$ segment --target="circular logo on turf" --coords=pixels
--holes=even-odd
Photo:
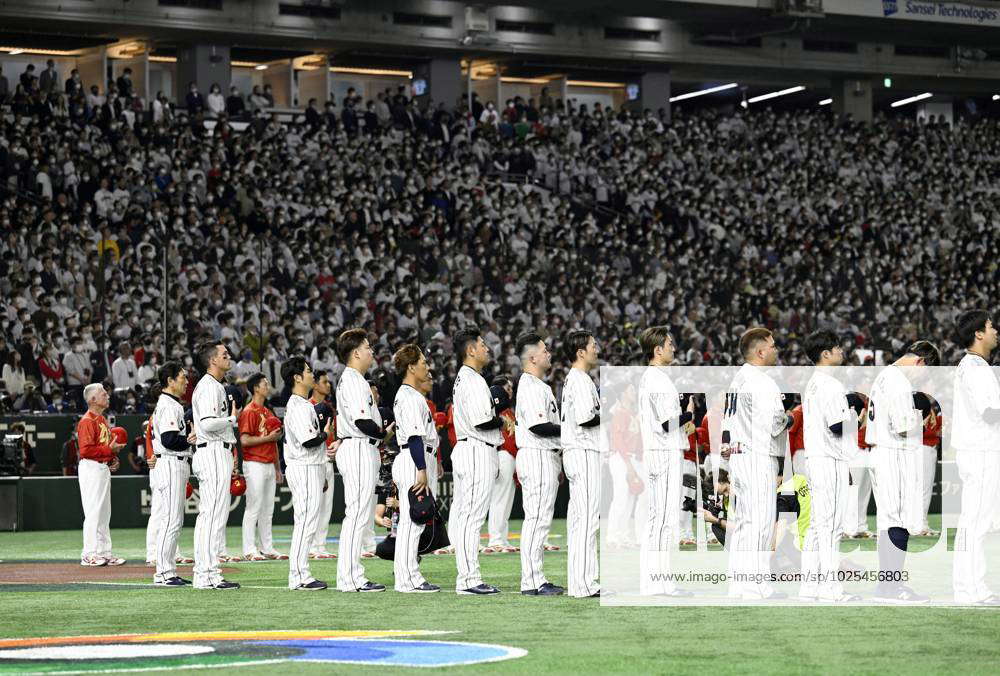
[[[412,638],[446,634],[452,632],[379,630],[373,631],[269,631],[191,632],[13,639],[0,639],[0,673],[37,672],[49,674],[223,667],[290,662],[307,662],[376,665],[395,667],[442,667],[498,661],[525,656],[526,650],[498,645]]]

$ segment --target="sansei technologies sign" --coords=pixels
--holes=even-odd
[[[881,9],[883,17],[912,20],[934,21],[965,24],[992,25],[1000,26],[1000,10],[991,8],[950,2],[922,2],[915,0],[881,0]]]

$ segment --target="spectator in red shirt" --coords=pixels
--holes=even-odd
[[[74,426],[70,439],[65,442],[63,446],[62,462],[63,476],[76,476],[79,458],[79,451],[77,438],[76,427]]]
[[[89,409],[76,426],[79,451],[78,477],[84,514],[83,537],[84,542],[80,565],[89,566],[123,565],[126,560],[113,555],[111,551],[112,545],[109,528],[111,507],[110,492],[110,474],[119,468],[118,454],[125,445],[114,440],[109,425],[103,414],[109,406],[109,394],[102,384],[92,383],[84,389],[84,399]]]
[[[501,431],[503,439],[501,447],[497,450],[499,471],[492,490],[488,521],[489,542],[483,553],[505,552],[510,553],[520,551],[517,547],[511,545],[509,541],[509,519],[515,491],[514,475],[515,467],[515,458],[517,451],[514,436],[515,417],[512,408],[507,408],[500,413],[502,425]],[[505,376],[497,376],[490,385],[505,389],[511,402],[513,402],[513,386],[511,380]]]
[[[62,362],[54,345],[48,344],[44,349],[43,355],[38,360],[38,364],[42,377],[42,393],[45,395],[51,395],[53,389],[59,389],[64,385],[65,377],[65,373]]]
[[[248,378],[247,387],[253,398],[240,414],[238,425],[243,453],[243,470],[247,485],[245,497],[246,503],[242,526],[243,558],[258,562],[269,559],[288,558],[274,550],[272,534],[272,524],[276,486],[282,484],[283,480],[276,442],[282,436],[282,424],[264,404],[271,392],[270,382],[261,372]],[[260,548],[256,547],[259,536]]]

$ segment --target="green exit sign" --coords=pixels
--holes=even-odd
[[[889,77],[885,77],[883,82],[885,88],[891,88],[892,84],[892,79]]]

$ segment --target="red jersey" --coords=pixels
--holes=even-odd
[[[327,437],[326,444],[328,448],[332,445],[336,438],[336,413],[334,409],[333,425],[331,425],[331,429]],[[311,405],[315,406],[322,402],[320,402],[310,397],[309,401]]]
[[[508,431],[507,425],[501,425],[501,429],[503,440],[500,449],[504,450],[516,457],[517,451],[517,447],[515,441],[515,436],[513,431]],[[501,411],[500,416],[510,421],[512,426],[515,422],[515,417],[512,410],[509,408]]]
[[[451,446],[453,449],[457,443],[457,436],[454,424],[454,405],[449,403],[447,410],[447,419],[446,421],[447,433]]]
[[[641,437],[636,416],[624,407],[620,407],[612,413],[610,436],[610,441],[613,451],[625,457],[632,456],[642,458],[642,444]]]
[[[927,423],[923,424],[923,445],[931,447],[936,447],[940,441],[942,426],[942,415],[937,413],[935,415],[936,420],[934,426]]]
[[[76,439],[70,439],[63,445],[63,457],[64,475],[69,476],[76,476],[78,472],[78,445]]]
[[[267,436],[275,429],[272,421],[269,428],[268,418],[275,418],[274,414],[264,406],[251,401],[242,411],[239,417],[238,428],[240,435],[247,435],[257,437]],[[243,452],[244,460],[273,464],[277,459],[277,442],[272,442],[251,446],[243,446]]]
[[[804,431],[802,406],[798,405],[790,411],[793,418],[793,424],[789,431],[789,448],[793,457],[798,452],[804,449]]]
[[[109,425],[104,416],[88,411],[80,420],[77,426],[77,434],[80,458],[104,463],[108,463],[116,457],[116,452],[111,448],[112,437]]]
[[[688,437],[688,446],[684,451],[684,460],[688,460],[697,463],[698,435],[698,431],[696,427]]]
[[[145,430],[145,457],[147,461],[153,457],[154,453],[152,439],[152,417],[147,422]]]

